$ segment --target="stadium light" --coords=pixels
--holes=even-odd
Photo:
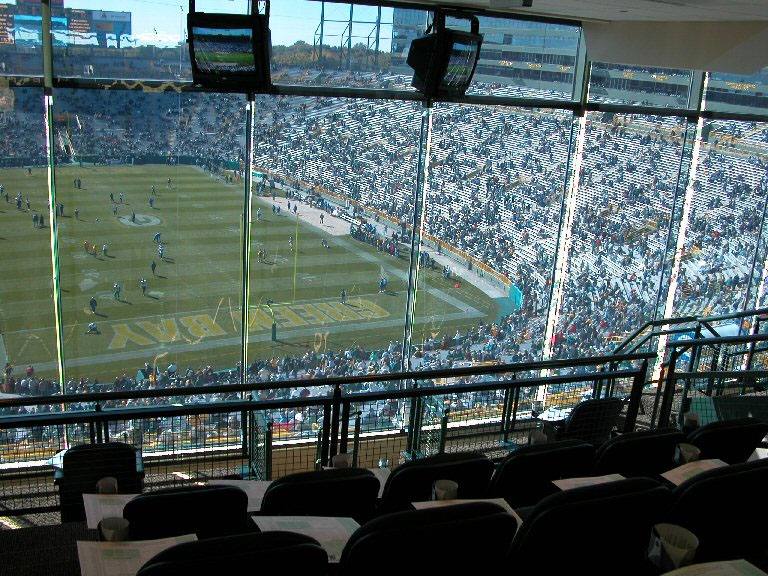
[[[474,75],[483,38],[479,31],[479,21],[474,15],[451,15],[458,18],[469,19],[471,23],[471,33],[445,28],[445,12],[436,9],[433,23],[425,35],[416,38],[412,41],[407,59],[408,65],[415,69],[411,85],[424,94],[426,98],[431,99],[437,96],[462,96],[466,91]],[[431,34],[430,28],[434,30]]]
[[[195,12],[195,0],[190,0],[187,21],[188,38],[193,81],[196,86],[203,88],[210,88],[222,92],[255,93],[269,92],[272,86],[270,73],[271,51],[271,36],[269,28],[269,0],[265,2],[264,13],[258,13],[257,4],[254,0],[252,14],[228,14]]]

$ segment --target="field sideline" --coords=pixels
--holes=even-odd
[[[148,361],[163,366],[229,368],[239,360],[241,336],[241,274],[243,183],[227,184],[193,166],[59,167],[56,172],[57,204],[64,204],[64,216],[58,218],[64,360],[67,379],[83,376],[110,381],[122,373],[132,375]],[[254,199],[253,211],[249,317],[249,359],[302,355],[308,350],[341,349],[357,343],[367,348],[385,348],[391,340],[402,340],[408,265],[407,253],[397,259],[344,235],[333,235],[302,220],[303,203],[298,208],[298,236],[296,217],[287,213],[284,199],[280,215],[273,213],[271,196]],[[0,357],[4,351],[18,376],[29,363],[42,375],[57,377],[46,174],[41,168],[0,170],[0,183],[9,194],[9,203],[0,197],[0,245],[3,254],[0,281]],[[496,302],[465,281],[457,288],[438,271],[421,271],[417,302],[415,340],[437,337],[496,319]],[[272,342],[269,299],[278,329],[278,342]],[[386,293],[379,293],[379,280],[383,272],[389,280]],[[158,231],[166,252],[161,260],[154,236]],[[45,216],[44,228],[33,227],[34,214]],[[86,334],[88,322],[96,323],[100,334]],[[140,289],[140,278],[148,279],[146,296]],[[91,296],[97,301],[95,316],[88,307]],[[13,200],[19,191],[23,198],[20,210]],[[259,263],[256,252],[264,248],[267,257]],[[339,302],[342,288],[347,291],[347,304]],[[119,299],[114,297],[114,283],[121,286]],[[258,222],[255,213],[260,206],[263,212]],[[291,253],[290,236],[298,250]]]

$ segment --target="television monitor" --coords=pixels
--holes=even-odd
[[[248,93],[268,91],[271,86],[270,66],[271,54],[271,41],[267,16],[261,14],[247,15],[223,14],[211,14],[199,12],[190,12],[188,16],[188,32],[193,81],[197,86],[223,91]]]
[[[460,96],[465,93],[475,72],[483,37],[477,33],[446,29],[442,29],[435,32],[412,40],[407,62],[414,70],[412,85],[429,99],[438,96]]]

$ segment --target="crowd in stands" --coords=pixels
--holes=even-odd
[[[576,146],[578,127],[567,112],[438,103],[435,107],[425,218],[427,234],[439,239],[447,252],[466,253],[470,258],[501,274],[521,293],[521,308],[492,324],[475,326],[463,334],[424,344],[416,353],[419,368],[443,367],[457,361],[540,359],[559,240],[569,244],[561,312],[551,343],[555,359],[608,352],[619,338],[663,310],[662,296],[675,246],[668,233],[678,231],[686,192],[693,193],[674,314],[723,314],[743,307],[768,189],[768,150],[764,149],[765,131],[747,123],[713,121],[708,139],[701,142],[695,179],[687,183],[686,119],[671,117],[590,113],[587,118],[583,159],[577,175],[568,152]],[[415,102],[272,96],[256,96],[254,167],[305,192],[355,204],[362,213],[383,214],[395,229],[412,221],[422,109]],[[245,117],[243,96],[199,93],[153,93],[59,89],[54,106],[57,162],[64,163],[87,157],[124,162],[141,155],[165,158],[190,157],[204,164],[213,158],[239,164],[245,157]],[[264,381],[390,371],[401,365],[400,348],[393,350],[349,350],[306,357],[260,360],[248,368],[249,380]],[[43,158],[45,149],[37,88],[15,88],[16,108],[2,117],[13,137],[0,139],[0,163],[7,157]],[[406,88],[410,80],[402,76],[338,74],[338,83]],[[166,385],[193,386],[237,380],[237,373],[203,377],[174,375]],[[14,382],[13,393],[30,394],[57,388],[52,382]],[[139,389],[150,384],[125,376],[105,389]],[[560,226],[568,214],[573,203],[571,236],[561,239]],[[580,180],[569,200],[569,175]],[[96,385],[87,381],[74,383],[74,392]],[[389,252],[399,249],[394,243],[381,245]]]

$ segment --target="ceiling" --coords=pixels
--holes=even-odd
[[[753,21],[757,20],[768,21],[768,0],[532,0],[532,7],[521,7],[522,0],[420,0],[420,3],[490,10],[513,13],[588,21],[604,22],[609,21]]]

